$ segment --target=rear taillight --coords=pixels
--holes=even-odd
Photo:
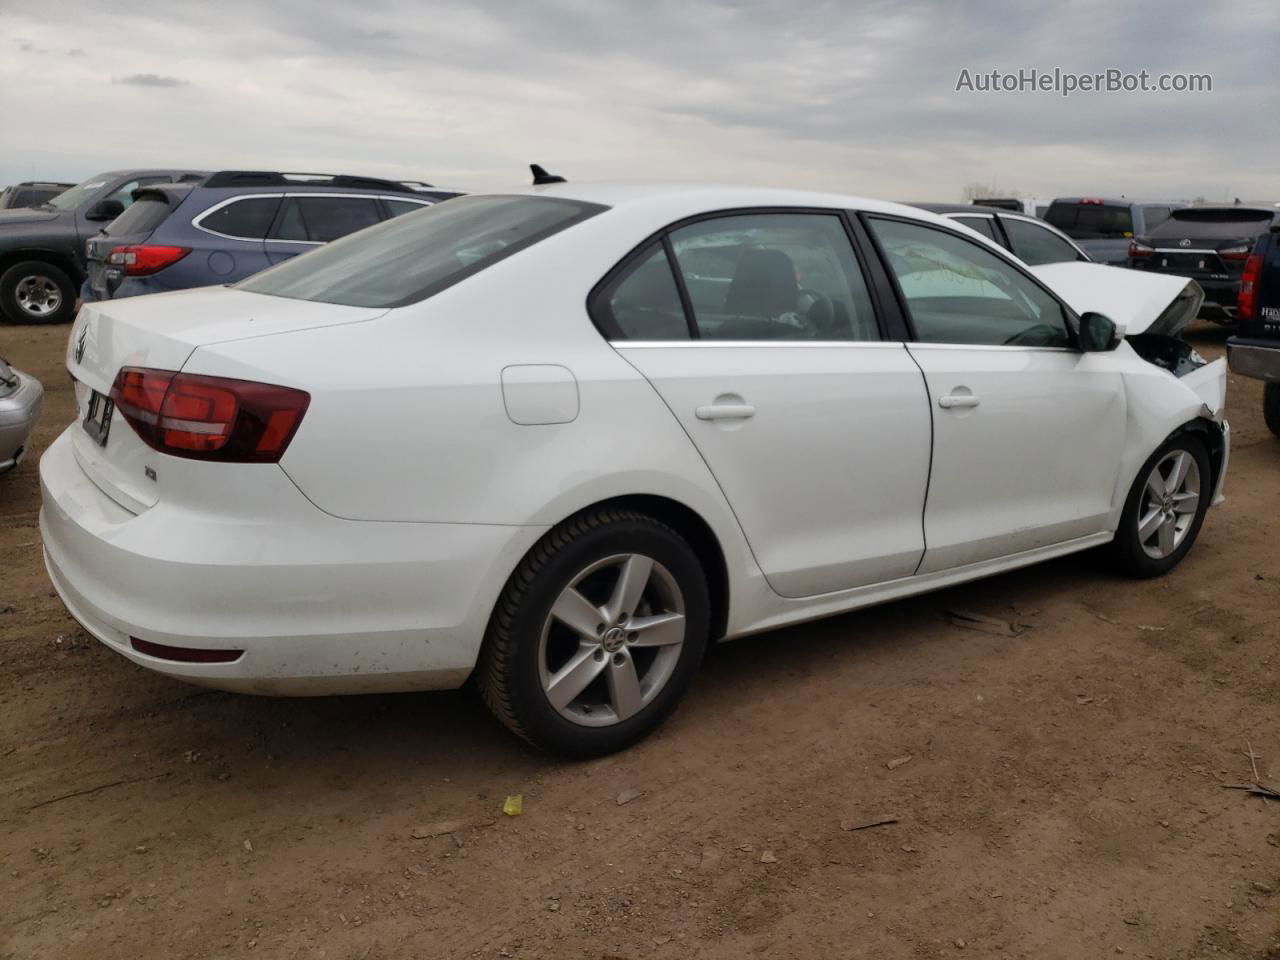
[[[106,262],[111,265],[122,266],[126,276],[144,276],[152,274],[177,262],[190,253],[192,248],[176,246],[156,245],[127,245],[114,247],[107,256]]]
[[[1238,314],[1240,320],[1252,320],[1255,312],[1257,291],[1257,286],[1262,270],[1263,258],[1261,254],[1251,254],[1246,260],[1242,275],[1238,298]]]
[[[1246,244],[1221,249],[1218,251],[1221,258],[1230,261],[1245,261],[1250,255],[1252,249],[1252,245]]]
[[[121,368],[110,393],[119,412],[147,444],[158,451],[186,458],[248,463],[270,463],[278,461],[287,448],[309,404],[309,394],[302,390],[250,381],[132,367]]]
[[[1154,248],[1137,241],[1131,240],[1128,249],[1128,256],[1131,258],[1142,258],[1150,256],[1155,253]]]
[[[1101,205],[1105,203],[1103,198],[1086,197],[1081,199],[1079,203],[1089,205]]]

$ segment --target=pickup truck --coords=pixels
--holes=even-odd
[[[1076,242],[1095,262],[1118,266],[1129,266],[1129,241],[1134,237],[1148,233],[1185,204],[1172,201],[1137,201],[1099,197],[1065,197],[1052,200],[1043,218]]]
[[[1258,238],[1244,266],[1237,303],[1238,334],[1228,340],[1228,359],[1232,372],[1264,381],[1264,415],[1267,426],[1275,435],[1280,436],[1280,226],[1275,226]]]
[[[84,242],[104,224],[117,218],[132,202],[133,190],[149,184],[203,180],[206,172],[150,169],[113,171],[95,176],[31,208],[0,210],[0,317],[12,323],[59,323],[70,319],[74,312],[77,293],[86,275]]]

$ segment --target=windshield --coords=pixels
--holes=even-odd
[[[270,295],[354,306],[387,308],[419,301],[551,235],[605,210],[603,206],[558,198],[531,196],[472,196],[448,200],[352,234],[251,277],[237,285],[238,289]]]
[[[105,177],[96,177],[81,183],[59,194],[44,205],[60,211],[67,211],[74,210],[109,182]]]

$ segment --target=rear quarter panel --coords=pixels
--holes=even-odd
[[[395,309],[377,321],[220,344],[197,349],[184,367],[187,371],[301,385],[312,392],[311,407],[280,465],[304,494],[326,513],[353,520],[530,525],[554,524],[588,505],[616,497],[640,494],[668,497],[696,511],[715,532],[732,570],[753,567],[738,523],[700,455],[654,389],[594,328],[584,306],[591,287],[645,232],[619,234],[589,221],[414,305]],[[502,390],[502,369],[524,364],[567,367],[577,383],[580,402],[576,418],[561,424],[519,425],[509,417]]]

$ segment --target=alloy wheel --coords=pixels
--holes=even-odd
[[[1194,524],[1201,500],[1201,477],[1196,458],[1186,450],[1174,449],[1155,464],[1147,478],[1137,516],[1138,537],[1144,551],[1149,557],[1159,560],[1168,557],[1180,547]]]
[[[669,570],[651,557],[638,554],[620,554],[601,559],[579,572],[559,594],[542,629],[538,660],[541,686],[551,705],[563,718],[584,726],[607,726],[625,721],[645,708],[667,684],[680,657],[687,631],[683,594]]]

